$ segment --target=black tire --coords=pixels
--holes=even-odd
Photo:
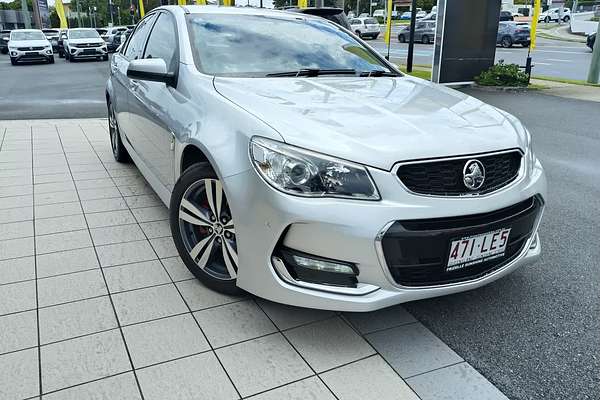
[[[2,54],[8,54],[8,48],[2,48],[0,51]]]
[[[355,31],[356,35],[360,38],[362,38],[362,35],[360,30],[356,30],[358,31]]]
[[[55,59],[54,56],[52,56],[48,59],[48,63],[50,64],[54,64],[55,63]]]
[[[508,48],[512,47],[513,41],[512,43],[512,39],[510,36],[506,36],[502,38],[501,43],[501,44],[503,48]]]
[[[569,16],[565,16],[564,18],[563,16],[563,22],[568,23],[570,21],[570,17]]]
[[[108,61],[109,58],[108,53],[106,56],[105,54],[102,58],[103,61]]]
[[[64,53],[65,60],[69,62],[71,61],[70,58],[69,54],[66,50]]]
[[[530,43],[528,42],[524,43],[522,43],[522,47],[526,48],[529,47]]]
[[[377,39],[379,35],[377,34],[373,36],[373,40],[376,40]]]
[[[429,40],[429,36],[427,35],[423,35],[421,40],[422,44],[429,44],[430,42]]]
[[[551,20],[549,16],[546,16],[544,20],[545,23],[549,23]]]
[[[122,163],[126,163],[130,161],[130,157],[127,150],[124,145],[122,141],[120,132],[114,110],[111,100],[107,104],[108,110],[109,134],[113,155],[116,161]]]
[[[59,58],[65,58],[65,56],[63,52],[61,51],[58,52]]]
[[[239,294],[244,292],[236,286],[237,272],[237,245],[231,215],[227,199],[217,176],[208,163],[199,163],[191,166],[183,173],[175,185],[171,198],[169,211],[170,215],[170,226],[174,242],[181,258],[192,274],[208,287],[219,292],[230,294]],[[216,217],[211,211],[217,206],[217,190],[222,194],[218,219],[214,223],[210,218]],[[208,205],[208,195],[213,199]],[[199,225],[188,221],[200,222]],[[229,271],[233,271],[233,277]],[[182,214],[186,219],[182,219]]]
[[[402,35],[398,35],[398,41],[401,43],[406,43],[406,39],[404,35],[400,34]]]
[[[11,63],[14,67],[15,66],[17,65],[17,61],[13,58],[11,56]]]

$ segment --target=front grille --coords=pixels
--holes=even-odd
[[[37,51],[42,50],[45,48],[43,47],[19,47],[18,50],[21,51]]]
[[[521,252],[534,231],[536,222],[543,206],[543,201],[537,196],[510,207],[488,213],[457,217],[420,220],[397,221],[387,230],[381,241],[381,246],[387,266],[395,282],[401,285],[410,287],[429,286],[459,282],[478,278],[498,269],[515,259]],[[451,271],[446,270],[451,244],[453,240],[494,231],[503,228],[511,228],[506,250],[503,257]]]
[[[84,44],[78,44],[73,47],[80,48],[90,48],[99,47],[105,44],[103,43],[88,43]]]
[[[467,156],[455,159],[434,161],[426,161],[402,165],[398,168],[397,175],[405,186],[411,191],[418,194],[448,196],[458,196],[468,194],[485,194],[498,189],[508,184],[517,178],[521,164],[522,156],[518,150],[497,154],[477,156]],[[485,179],[482,187],[475,191],[468,189],[463,183],[463,172],[466,162],[473,159],[479,160],[485,168]]]

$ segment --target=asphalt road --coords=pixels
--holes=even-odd
[[[518,116],[532,133],[535,151],[546,169],[549,187],[546,209],[541,227],[542,259],[535,265],[523,268],[491,285],[466,293],[407,304],[409,310],[444,341],[512,399],[598,400],[600,396],[600,233],[600,104],[562,98],[536,93],[521,93],[486,92],[471,89],[466,92]]]
[[[55,64],[31,64],[12,66],[8,55],[0,54],[0,119],[72,118],[101,117],[106,117],[106,109],[104,95],[104,89],[109,72],[109,63],[105,61],[79,61],[75,63],[69,63],[55,55]]]
[[[537,47],[532,56],[534,66],[532,74],[536,76],[546,76],[582,80],[586,80],[591,60],[592,52],[585,44],[552,40],[542,38],[538,38]],[[528,49],[520,46],[514,46],[508,49],[496,47],[496,62],[503,60],[507,63],[513,63],[524,66],[526,61]],[[399,43],[397,39],[397,27],[392,32],[393,38],[390,49],[390,59],[395,62],[405,64],[408,51],[408,44]],[[415,44],[414,60],[415,64],[431,66],[433,57],[433,45]],[[387,54],[387,46],[383,40],[383,34],[376,40],[367,41],[373,48],[382,54]]]

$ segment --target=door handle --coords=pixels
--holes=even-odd
[[[133,90],[137,90],[139,86],[139,83],[137,81],[133,80],[131,80],[130,83],[130,88],[133,92]]]

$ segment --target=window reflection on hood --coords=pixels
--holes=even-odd
[[[306,19],[295,16],[268,16],[224,14],[193,14],[187,17],[195,63],[202,72],[213,75],[240,76],[264,76],[268,73],[294,71],[302,69],[353,69],[358,71],[389,70],[372,51],[368,49],[339,27],[325,20]]]

